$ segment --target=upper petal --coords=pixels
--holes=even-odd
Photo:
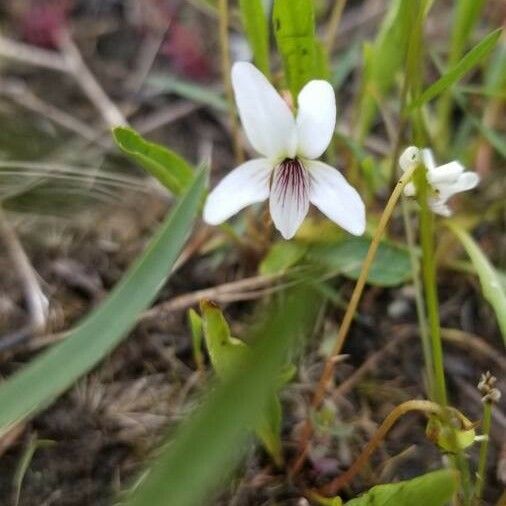
[[[425,148],[421,150],[423,161],[427,169],[430,171],[436,168],[436,164],[433,153],[432,149],[428,148]]]
[[[434,168],[428,172],[428,178],[429,182],[433,184],[446,183],[453,183],[457,181],[462,173],[465,171],[465,167],[457,161],[453,161],[446,164]]]
[[[459,176],[457,181],[453,185],[454,193],[465,191],[475,188],[478,184],[480,180],[479,175],[474,172],[469,171],[465,172]]]
[[[339,171],[328,165],[318,161],[307,162],[308,170],[311,180],[310,201],[322,212],[333,221],[352,234],[361,236],[364,232],[366,223],[365,216],[365,206],[359,194],[346,180]]]
[[[247,162],[241,165],[229,173],[214,189],[208,196],[205,203],[203,213],[203,217],[206,222],[212,225],[220,224],[245,207],[251,204],[265,200],[269,194],[269,181],[272,168],[268,160],[264,159],[256,159]]]
[[[309,190],[310,182],[308,176],[307,171],[298,160],[291,160],[281,163],[275,170],[271,187],[270,202],[270,212],[275,225],[285,239],[291,239],[295,234],[307,214],[309,206]]]
[[[247,62],[238,62],[233,65],[232,72],[232,83],[239,114],[248,139],[255,150],[269,158],[294,157],[296,144],[296,133],[294,117],[289,107],[262,73],[253,65]]]
[[[315,159],[320,157],[328,146],[331,140],[335,129],[336,119],[336,104],[334,91],[331,85],[327,81],[319,80],[313,80],[304,86],[298,96],[297,131],[298,145],[297,152],[302,157],[310,159]]]

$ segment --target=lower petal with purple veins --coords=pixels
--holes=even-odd
[[[296,158],[291,159],[287,158],[276,167],[271,185],[270,200],[270,212],[274,223],[285,239],[289,239],[293,237],[307,214],[309,206],[310,180],[306,169],[300,160]]]

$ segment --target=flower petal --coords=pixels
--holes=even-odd
[[[479,175],[474,172],[469,171],[460,175],[457,181],[453,186],[454,193],[466,191],[475,188],[478,184],[480,180]]]
[[[446,183],[450,184],[454,183],[458,180],[460,175],[465,171],[465,167],[457,161],[453,161],[446,164],[436,167],[428,172],[428,179],[431,184],[435,184]]]
[[[269,181],[272,168],[267,159],[256,159],[247,162],[241,165],[229,173],[214,189],[208,196],[204,207],[203,214],[204,221],[212,225],[220,224],[245,207],[251,204],[265,200],[269,195]]]
[[[416,188],[413,182],[408,182],[404,188],[404,195],[407,197],[412,197],[416,195]]]
[[[328,165],[318,161],[310,161],[306,162],[311,180],[310,201],[323,213],[333,221],[352,234],[361,236],[364,232],[366,223],[365,216],[365,206],[359,194],[346,180],[339,171]]]
[[[287,160],[279,165],[275,170],[272,183],[270,198],[270,212],[275,225],[285,239],[291,239],[295,234],[307,214],[309,206],[309,191],[310,183],[307,171],[298,160]]]
[[[430,171],[434,170],[436,168],[436,164],[433,153],[432,149],[428,148],[425,148],[421,150],[423,161],[427,169]]]
[[[447,217],[451,216],[452,212],[449,207],[446,203],[446,199],[432,198],[434,199],[429,199],[429,206],[434,213]]]
[[[296,138],[295,120],[289,107],[262,73],[253,65],[247,62],[238,62],[233,65],[232,72],[232,81],[237,105],[242,124],[249,140],[254,149],[268,158],[276,158],[291,157],[295,156]]]
[[[399,166],[404,173],[406,171],[415,164],[419,163],[421,161],[422,153],[420,149],[415,146],[409,146],[404,150],[399,159]]]
[[[313,80],[303,87],[298,97],[298,112],[296,122],[297,123],[298,153],[301,157],[311,159],[319,158],[327,148],[332,138],[335,129],[336,119],[336,104],[334,91],[331,85],[327,81],[319,80]]]

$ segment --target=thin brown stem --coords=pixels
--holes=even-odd
[[[346,5],[347,0],[336,0],[332,10],[331,16],[326,29],[325,40],[325,47],[327,52],[329,56],[331,56],[339,27],[343,12]]]
[[[340,475],[320,490],[325,495],[334,496],[338,491],[351,482],[352,479],[359,473],[390,430],[400,417],[412,411],[419,411],[431,415],[444,415],[444,409],[440,405],[430,401],[424,400],[411,400],[405,402],[394,408],[391,412],[385,419],[371,439],[347,471]]]
[[[358,279],[348,305],[331,352],[325,363],[324,368],[312,398],[311,409],[316,410],[320,405],[323,399],[329,383],[332,377],[336,360],[336,356],[340,354],[343,347],[365,286],[370,269],[386,227],[405,186],[410,180],[417,166],[413,166],[405,172],[396,185],[386,205],[377,228],[373,237]],[[292,474],[296,474],[302,466],[306,457],[309,441],[313,433],[313,429],[309,416],[303,428],[299,449],[299,454],[292,468]]]
[[[234,98],[230,74],[231,68],[228,31],[229,23],[229,15],[228,0],[219,0],[218,8],[219,14],[219,36],[221,55],[222,77],[223,82],[227,99],[234,149],[235,156],[237,163],[241,163],[244,159],[243,151],[240,142],[239,131],[239,127],[235,111]]]

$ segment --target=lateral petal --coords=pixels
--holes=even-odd
[[[358,192],[349,184],[341,173],[336,169],[328,165],[318,161],[309,161],[307,164],[311,180],[310,201],[323,213],[330,219],[349,232],[354,235],[361,235],[364,233],[366,224],[365,213],[365,206]]]
[[[245,207],[254,203],[264,201],[269,196],[269,181],[272,168],[267,159],[253,159],[241,165],[232,171],[226,176],[221,181],[208,196],[204,206],[203,215],[204,221],[212,225],[220,224]]]

